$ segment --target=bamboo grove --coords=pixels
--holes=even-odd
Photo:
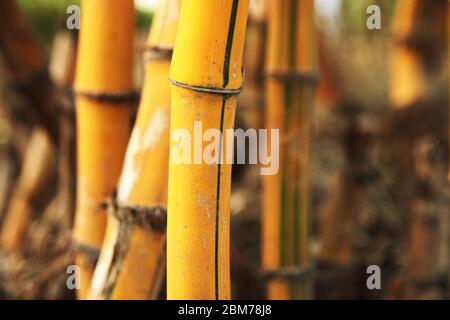
[[[339,19],[326,18],[331,2],[312,0],[159,0],[143,23],[140,3],[133,0],[80,0],[80,29],[72,30],[63,22],[45,48],[37,39],[30,14],[25,14],[27,0],[0,1],[0,298],[72,298],[82,300],[216,300],[245,299],[294,300],[349,298],[366,299],[448,298],[450,256],[448,207],[450,172],[448,97],[448,53],[450,0],[377,0],[375,6],[382,9],[382,24],[376,31],[366,28],[369,1],[342,0],[334,10]],[[383,271],[383,291],[366,291],[367,265],[379,265]],[[278,162],[276,173],[264,175],[264,156]],[[245,165],[237,161],[240,145],[245,147]],[[253,150],[260,163],[251,163]],[[241,142],[238,130],[245,134]]]

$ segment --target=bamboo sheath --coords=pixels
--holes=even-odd
[[[275,272],[292,268],[305,268],[310,264],[308,239],[309,231],[308,205],[308,174],[310,115],[314,93],[316,66],[316,50],[312,0],[287,0],[277,1],[271,0],[269,4],[268,47],[266,66],[267,77],[266,84],[266,124],[268,129],[280,129],[281,149],[279,172],[272,176],[265,176],[263,180],[264,191],[263,202],[263,266],[266,270]],[[310,278],[297,281],[276,277],[267,283],[267,295],[269,299],[306,298],[310,296]]]
[[[129,144],[117,191],[117,207],[124,207],[167,208],[167,193],[169,153],[170,107],[170,90],[168,80],[171,57],[178,23],[180,0],[162,1],[156,13],[147,42],[145,50],[146,67],[144,85],[137,118]],[[142,226],[119,220],[113,213],[108,218],[108,226],[99,261],[94,274],[90,295],[94,299],[138,299],[157,298],[160,292],[158,285],[158,276],[165,273],[165,251],[164,230],[149,229]]]
[[[105,198],[111,194],[118,180],[130,132],[131,93],[133,88],[132,77],[133,38],[134,32],[134,6],[132,0],[83,0],[81,4],[82,14],[75,85],[76,97],[77,137],[77,196],[74,239],[77,250],[76,262],[81,271],[81,287],[79,291],[79,298],[86,298],[94,266],[95,254],[101,246],[105,232],[106,214],[101,205]]]
[[[189,136],[194,138],[194,121],[201,121],[203,131],[214,129],[223,131],[233,128],[236,105],[236,94],[241,91],[242,79],[242,59],[249,0],[190,0],[182,2],[180,22],[170,73],[172,102],[171,117],[171,145],[169,176],[167,247],[167,299],[230,299],[230,267],[229,256],[231,165],[218,160],[224,157],[224,150],[230,147],[223,141],[222,134],[210,140],[217,147],[214,156],[215,161],[207,162],[197,158],[204,156],[197,150],[192,156],[189,144],[184,152],[182,146],[190,139],[179,140],[179,130],[187,130]],[[180,157],[186,161],[178,161]]]

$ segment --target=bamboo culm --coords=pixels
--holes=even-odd
[[[130,122],[133,93],[132,68],[134,28],[134,6],[132,0],[83,0],[81,4],[82,14],[75,83],[77,131],[77,195],[74,234],[75,248],[77,252],[76,261],[81,270],[81,288],[77,291],[80,299],[86,298],[96,259],[104,237],[106,222],[106,214],[102,202],[113,192],[119,177],[130,132]]]
[[[118,187],[115,206],[108,216],[108,225],[98,264],[95,271],[89,296],[94,299],[157,299],[161,292],[161,284],[165,275],[165,229],[148,228],[126,219],[118,219],[117,211],[132,207],[138,210],[145,210],[153,214],[159,210],[164,211],[167,206],[167,197],[170,115],[170,92],[168,80],[170,63],[177,28],[180,0],[168,0],[161,2],[154,19],[144,52],[145,68],[145,76],[141,100],[136,121],[127,150]]]
[[[215,141],[219,150],[212,164],[177,163],[176,158],[179,154],[179,141],[171,140],[169,176],[167,243],[167,299],[230,299],[230,268],[229,253],[231,173],[231,165],[221,163],[222,151],[228,147],[222,140],[222,134]],[[194,0],[181,2],[180,27],[178,31],[170,73],[172,106],[171,111],[171,134],[175,134],[179,129],[188,131],[193,137],[194,121],[201,121],[204,130],[213,128],[223,133],[227,129],[233,128],[236,108],[236,93],[240,91],[242,84],[242,59],[249,0]]]
[[[263,200],[263,221],[262,236],[263,250],[262,255],[264,269],[276,273],[286,268],[308,268],[310,263],[309,240],[309,184],[308,180],[310,128],[310,122],[316,79],[316,50],[313,1],[309,0],[269,0],[268,42],[266,68],[266,124],[268,129],[280,129],[280,171],[272,176],[265,176],[263,180],[264,191]],[[311,294],[311,279],[309,275],[301,279],[293,279],[276,277],[267,282],[267,298],[272,299],[290,299],[309,298]],[[268,144],[273,143],[269,138]]]

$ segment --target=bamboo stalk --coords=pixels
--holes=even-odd
[[[422,125],[424,131],[418,130],[414,131],[415,136],[409,136],[403,146],[403,152],[396,151],[405,163],[397,171],[410,179],[411,199],[407,201],[409,216],[409,221],[405,259],[407,263],[399,276],[403,281],[403,293],[406,298],[428,297],[438,294],[442,295],[442,290],[437,289],[433,281],[445,273],[448,268],[448,259],[442,253],[448,246],[448,239],[446,227],[447,214],[445,210],[441,214],[438,198],[439,193],[435,188],[436,181],[433,177],[437,169],[428,156],[435,147],[433,139],[427,139],[432,129]],[[432,108],[434,103],[432,86],[442,62],[448,63],[446,59],[441,60],[444,53],[445,25],[445,11],[448,1],[435,1],[431,2],[419,0],[412,1],[399,1],[396,10],[393,32],[394,37],[393,56],[398,58],[392,60],[390,96],[403,99],[391,99],[392,107],[403,110],[395,110],[394,114],[402,115],[405,119],[409,119],[407,126],[417,126],[408,118],[413,114],[417,115],[418,110]],[[405,123],[398,123],[401,117],[387,127],[397,128],[393,132],[400,136]],[[403,57],[397,52],[404,52],[414,57],[415,61],[408,61],[408,57]],[[397,84],[393,81],[403,81]]]
[[[1,148],[0,151],[0,160],[2,164],[0,168],[0,224],[4,215],[6,210],[9,197],[14,184],[14,170],[13,172],[14,167],[12,161],[10,153],[11,153],[10,148]],[[4,151],[3,149],[8,149]]]
[[[18,253],[23,247],[30,220],[37,206],[42,193],[40,189],[45,188],[53,174],[53,164],[54,148],[51,144],[50,138],[57,141],[56,113],[52,114],[50,111],[56,101],[53,96],[54,89],[49,77],[43,54],[34,40],[26,22],[15,0],[0,3],[2,17],[0,24],[6,24],[0,33],[0,45],[7,73],[7,83],[10,87],[10,91],[24,99],[27,108],[19,111],[15,110],[10,111],[13,115],[9,117],[15,127],[17,122],[22,121],[14,118],[23,112],[24,118],[29,120],[28,126],[37,120],[37,124],[47,129],[47,133],[39,128],[32,130],[30,141],[26,145],[20,177],[11,198],[2,231],[2,246],[5,251]],[[13,134],[27,136],[28,128],[21,127],[25,123],[20,123]],[[31,113],[33,119],[28,119]],[[12,109],[17,105],[11,104]],[[64,74],[66,69],[60,73]]]
[[[251,0],[250,2],[248,23],[246,35],[246,41],[244,51],[244,59],[246,86],[245,91],[240,95],[238,100],[239,110],[239,119],[243,121],[244,126],[250,128],[261,128],[263,124],[262,113],[262,109],[264,105],[264,96],[263,92],[264,80],[263,74],[264,70],[264,55],[266,32],[267,0]]]
[[[9,253],[19,253],[23,247],[30,219],[34,211],[38,193],[44,186],[52,172],[54,150],[49,137],[45,131],[41,129],[35,129],[32,134],[30,142],[28,144],[21,172],[8,206],[1,232],[1,249]]]
[[[170,89],[167,79],[169,75],[170,62],[177,29],[180,0],[162,1],[154,19],[145,49],[146,71],[143,90],[136,123],[128,147],[117,193],[117,206],[122,207],[146,208],[148,210],[167,206],[167,198],[170,116]],[[165,276],[164,261],[159,260],[161,250],[166,251],[163,247],[164,230],[149,229],[137,224],[131,225],[126,221],[120,221],[112,213],[108,218],[108,229],[93,280],[90,297],[96,299],[138,299],[155,298],[160,292],[161,284],[155,282],[158,272],[162,271]]]
[[[78,249],[76,261],[81,270],[81,287],[78,293],[80,298],[86,297],[94,267],[90,256],[99,250],[103,240],[106,222],[106,214],[101,204],[106,197],[112,193],[119,177],[130,130],[130,116],[133,93],[132,68],[134,25],[134,6],[132,0],[83,0],[81,4],[82,14],[75,83],[76,98],[77,138],[77,195],[74,237]]]
[[[310,264],[309,251],[309,216],[308,183],[310,114],[312,106],[316,67],[316,50],[313,12],[313,1],[305,0],[284,0],[282,1],[269,1],[268,50],[266,65],[268,77],[266,81],[267,103],[266,121],[268,129],[280,129],[281,144],[280,169],[276,175],[264,177],[263,222],[263,267],[276,273],[280,269],[294,267],[302,268]],[[276,278],[268,281],[267,296],[271,299],[305,298],[310,296],[310,279],[295,281],[287,279]]]
[[[30,225],[32,216],[41,204],[39,200],[54,174],[53,167],[54,148],[47,133],[40,129],[36,129],[32,132],[30,141],[27,145],[20,177],[11,197],[5,223],[2,230],[2,244],[5,251],[18,253],[24,248],[24,241]],[[11,81],[22,83],[40,72],[44,72],[44,60],[40,51],[26,28],[26,24],[23,20],[17,27],[13,27],[13,31],[23,35],[20,41],[8,39],[7,35],[2,35],[6,45],[3,49],[8,62],[7,67],[10,72]],[[39,81],[34,84],[35,88],[26,88],[18,93],[28,99],[32,99],[28,90],[35,90],[38,86],[40,90],[52,90],[44,94],[53,94],[53,87],[46,77],[41,89]],[[18,9],[12,0],[7,9],[10,14],[19,14]],[[73,72],[71,76],[66,68],[59,68],[59,76],[72,78]],[[61,65],[57,60],[61,61],[63,59],[56,59],[53,53],[51,61],[54,70]],[[63,58],[69,61],[75,58],[66,52],[62,52]],[[33,103],[42,103],[42,101],[33,99]],[[65,148],[66,144],[62,143],[58,147]],[[54,82],[58,83],[58,79],[53,78]],[[13,50],[17,50],[17,54],[13,54]],[[23,129],[15,129],[19,132]],[[19,21],[24,18],[18,17]]]
[[[61,31],[55,37],[53,44],[49,68],[51,78],[57,90],[60,102],[59,125],[60,139],[60,143],[58,147],[59,156],[58,165],[58,210],[64,213],[64,222],[68,228],[72,228],[74,218],[76,187],[76,167],[75,160],[76,156],[75,125],[75,104],[73,96],[71,92],[75,75],[77,43],[75,34],[67,31]]]
[[[222,131],[212,143],[216,146],[216,151],[210,165],[202,161],[196,165],[191,157],[187,163],[178,164],[177,157],[180,145],[190,141],[171,141],[171,150],[169,170],[167,261],[167,289],[168,299],[230,299],[230,267],[229,256],[231,165],[221,161],[227,146],[222,140],[222,135],[226,129],[233,129],[236,104],[235,94],[239,92],[242,84],[242,61],[246,23],[249,5],[248,0],[192,0],[182,2],[179,29],[170,73],[172,86],[171,135],[185,129],[194,138],[194,121],[201,121],[203,130],[214,129]],[[195,158],[203,156],[203,148],[194,154]],[[182,154],[188,158],[188,152]]]
[[[393,28],[392,29],[394,40],[390,61],[389,99],[394,108],[405,108],[424,94],[425,86],[423,70],[420,62],[420,58],[417,52],[407,44],[407,40],[413,35],[416,30],[415,25],[417,20],[418,10],[420,6],[420,0],[399,0],[396,9]]]
[[[283,168],[281,166],[279,172],[274,175],[265,176],[263,180],[263,197],[262,242],[263,246],[262,259],[262,264],[265,269],[278,269],[281,265],[281,236],[280,232],[281,226],[281,180]],[[268,30],[266,72],[285,71],[288,69],[287,64],[287,52],[288,42],[285,35],[288,27],[287,22],[288,1],[284,0],[279,2],[269,0],[268,9],[269,14],[268,21]],[[268,130],[282,128],[285,114],[283,83],[271,77],[266,80],[266,125]],[[271,299],[289,299],[288,288],[285,283],[277,279],[267,283],[267,297]],[[283,146],[281,146],[280,163],[284,163],[284,157]],[[269,135],[268,149],[272,150],[271,144],[272,142]]]
[[[327,43],[328,37],[323,33],[318,34],[318,59],[320,78],[316,91],[316,96],[315,100],[316,104],[316,110],[326,112],[335,108],[342,96],[342,89],[336,66],[333,65],[333,51],[328,49]]]

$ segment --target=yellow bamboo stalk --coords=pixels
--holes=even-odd
[[[310,194],[309,190],[310,150],[312,113],[315,93],[315,82],[299,84],[298,93],[297,121],[298,143],[298,152],[294,157],[297,162],[297,174],[296,179],[298,179],[295,191],[297,199],[297,207],[294,213],[297,216],[295,226],[297,229],[294,240],[297,244],[294,249],[294,264],[299,267],[308,267],[311,263],[310,247],[309,245],[311,236],[310,227]],[[298,21],[297,30],[295,71],[300,74],[316,74],[318,67],[316,32],[314,17],[314,0],[300,0],[297,4],[297,17]],[[294,285],[291,295],[295,299],[312,297],[312,277],[307,277]]]
[[[145,207],[149,209],[167,206],[167,194],[169,151],[170,109],[170,90],[168,80],[171,57],[178,23],[180,0],[163,0],[156,14],[145,48],[146,70],[142,95],[137,118],[129,144],[118,188],[117,203],[118,207]],[[119,221],[114,215],[109,215],[106,235],[92,283],[90,297],[96,299],[141,299],[154,298],[154,291],[158,292],[156,277],[159,269],[166,270],[160,259],[161,250],[165,250],[162,230],[152,230],[139,225],[130,226],[129,223]],[[116,250],[120,246],[124,250]]]
[[[281,267],[281,258],[280,254],[281,240],[281,216],[280,212],[281,204],[281,178],[284,170],[281,166],[280,169],[275,175],[264,176],[263,183],[263,206],[262,229],[262,242],[263,246],[262,259],[262,264],[265,269],[275,270]],[[273,0],[269,0],[268,9],[269,14],[268,23],[267,55],[266,68],[266,73],[287,72],[288,68],[288,20],[289,1],[285,0],[277,1]],[[266,81],[266,125],[268,130],[282,128],[285,115],[284,96],[284,83],[272,77],[268,77]],[[289,289],[286,283],[276,279],[267,283],[267,296],[269,299],[280,300],[289,299]],[[280,164],[284,162],[284,145],[281,145]],[[269,135],[268,144],[268,150],[272,150],[271,145],[271,138]]]
[[[134,31],[134,6],[132,0],[83,0],[81,4],[82,14],[75,85],[76,97],[77,137],[77,203],[74,233],[74,239],[78,248],[87,250],[78,250],[76,261],[81,270],[81,288],[78,292],[80,298],[85,299],[94,267],[88,252],[97,252],[102,244],[106,221],[106,215],[101,203],[113,190],[118,180],[129,135],[130,127],[129,123],[131,106],[132,74],[133,41]]]
[[[242,61],[246,23],[249,5],[248,0],[192,0],[182,2],[180,22],[170,74],[172,102],[171,119],[171,149],[169,171],[168,218],[167,241],[167,291],[168,299],[230,299],[230,267],[229,254],[231,165],[219,161],[227,148],[221,134],[210,140],[216,148],[213,161],[209,164],[197,158],[203,156],[203,148],[192,155],[189,138],[176,141],[176,135],[182,131],[194,139],[194,121],[201,121],[203,130],[214,129],[223,131],[233,128],[236,104],[236,95],[240,90],[242,83]],[[178,164],[179,156],[185,158],[186,162]]]
[[[276,175],[264,177],[263,224],[263,268],[276,272],[286,268],[308,267],[309,261],[309,220],[308,215],[309,207],[308,190],[310,113],[314,92],[314,75],[316,71],[316,52],[313,1],[309,0],[269,1],[269,21],[267,71],[267,125],[269,129],[280,129],[281,137],[280,171]],[[304,298],[310,296],[310,280],[292,281],[276,278],[269,281],[267,287],[268,298],[273,299]]]

